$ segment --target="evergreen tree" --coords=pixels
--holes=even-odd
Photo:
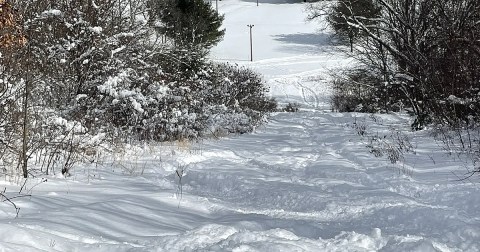
[[[216,12],[209,4],[202,0],[167,0],[167,1],[156,4],[156,12],[153,13],[157,15],[162,25],[160,30],[175,41],[176,45],[188,48],[209,48],[218,43],[223,37],[226,30],[221,28],[224,17]]]

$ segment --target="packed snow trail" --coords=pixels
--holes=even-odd
[[[478,184],[471,181],[459,181],[457,176],[463,174],[462,163],[448,158],[424,131],[417,134],[414,144],[417,155],[407,155],[403,162],[392,164],[384,158],[375,158],[365,146],[368,141],[354,130],[355,125],[364,125],[371,131],[386,132],[392,126],[404,125],[407,119],[399,115],[377,115],[373,124],[369,115],[330,112],[329,101],[330,89],[328,85],[329,72],[350,63],[326,42],[326,35],[316,30],[317,24],[304,22],[305,15],[301,1],[260,0],[260,7],[255,1],[225,0],[219,3],[219,11],[225,14],[226,39],[213,49],[212,58],[251,67],[261,73],[271,88],[271,94],[283,105],[290,102],[300,103],[301,109],[296,113],[275,113],[267,124],[259,128],[253,133],[194,143],[139,147],[131,146],[97,163],[76,168],[71,177],[51,176],[28,180],[23,191],[33,196],[13,199],[20,208],[19,216],[15,219],[15,210],[5,202],[0,204],[0,251],[480,251],[480,190]],[[22,183],[8,180],[2,184],[9,197],[17,196]],[[248,24],[254,24],[254,61],[249,63]]]

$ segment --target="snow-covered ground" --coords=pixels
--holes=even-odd
[[[224,0],[219,2],[219,11],[225,14],[226,37],[212,52],[212,59],[249,66],[262,73],[271,89],[271,94],[283,104],[294,101],[302,105],[299,113],[276,113],[267,125],[260,127],[255,133],[191,143],[155,146],[133,146],[97,164],[78,166],[70,177],[51,176],[27,180],[22,192],[32,196],[13,198],[13,202],[21,209],[17,218],[13,207],[6,202],[0,203],[0,251],[390,251],[480,251],[480,191],[477,178],[459,181],[465,169],[459,161],[455,162],[445,155],[426,133],[420,132],[413,143],[417,155],[409,154],[404,162],[392,164],[384,158],[374,158],[365,146],[365,140],[352,127],[354,122],[361,123],[372,120],[368,115],[329,112],[328,73],[351,62],[338,55],[315,23],[305,23],[304,3],[300,1],[259,0],[259,6],[252,0]],[[366,124],[372,131],[388,131],[389,126],[401,126],[407,119],[398,115],[377,115],[376,124]],[[1,179],[0,186],[11,197],[16,197],[24,182]],[[253,24],[254,62],[249,62],[249,24]]]

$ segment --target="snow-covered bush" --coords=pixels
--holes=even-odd
[[[388,95],[389,93],[393,93],[395,87],[384,83],[382,81],[374,71],[370,71],[364,68],[357,68],[343,71],[334,75],[332,84],[333,88],[333,94],[331,98],[332,109],[341,112],[364,112],[369,113],[395,111],[399,111],[401,107],[402,101],[395,99]],[[398,89],[396,93],[401,93]]]
[[[158,58],[140,57],[145,62],[160,62],[161,71],[148,71],[149,75],[144,77],[143,82],[139,82],[139,78],[133,78],[137,71],[125,71],[114,77],[110,77],[89,94],[85,94],[78,99],[80,110],[72,114],[88,119],[85,123],[95,129],[109,130],[111,137],[122,139],[165,141],[183,139],[193,139],[206,136],[214,132],[222,131],[230,133],[243,133],[251,131],[266,119],[268,113],[275,110],[277,104],[266,96],[267,89],[260,77],[251,70],[223,64],[219,65],[207,63],[194,67],[199,69],[197,74],[187,69],[182,73],[175,71],[171,73],[166,71],[176,64],[190,65],[185,59],[178,61],[181,56],[169,54],[158,54]]]
[[[235,65],[223,64],[212,64],[210,72],[211,83],[207,85],[204,90],[205,101],[217,110],[224,106],[227,112],[222,115],[224,123],[218,124],[230,129],[229,132],[240,132],[242,133],[251,131],[256,126],[262,122],[267,114],[276,110],[276,102],[266,96],[268,89],[259,75],[255,72],[247,68]]]
[[[281,110],[284,112],[298,112],[299,108],[300,108],[300,104],[296,103],[289,103]]]

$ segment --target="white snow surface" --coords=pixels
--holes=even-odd
[[[271,95],[281,103],[296,102],[302,107],[298,113],[275,113],[268,123],[252,133],[196,143],[188,143],[130,146],[95,163],[76,166],[69,178],[53,175],[27,180],[22,191],[32,196],[18,197],[23,181],[7,178],[0,180],[0,186],[21,210],[15,219],[15,209],[6,201],[0,203],[0,251],[321,251],[480,251],[480,188],[476,177],[461,181],[465,171],[464,164],[448,157],[426,132],[416,132],[415,146],[416,154],[408,154],[401,163],[392,164],[384,158],[375,158],[365,146],[365,140],[350,127],[354,122],[369,121],[369,115],[330,112],[329,99],[328,73],[351,62],[339,55],[334,47],[327,45],[327,35],[317,30],[318,24],[305,22],[304,3],[300,1],[259,0],[259,7],[254,0],[224,0],[219,2],[219,11],[225,14],[226,37],[214,50],[211,58],[251,67],[261,73],[271,88]],[[367,125],[377,131],[408,124],[408,118],[400,115],[377,115],[377,124]],[[253,24],[254,62],[249,62],[249,24]]]

